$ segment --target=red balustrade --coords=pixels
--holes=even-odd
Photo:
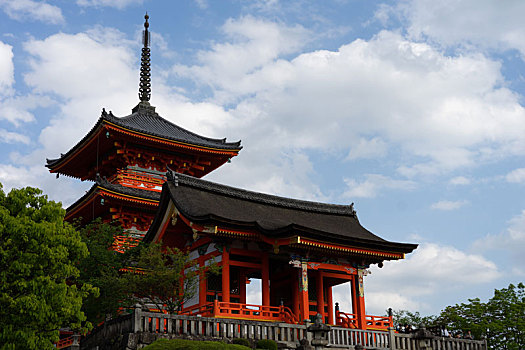
[[[57,349],[61,349],[69,347],[69,346],[73,345],[74,340],[72,336],[70,337],[61,339],[56,343],[56,347]]]
[[[393,320],[392,316],[381,316],[365,315],[366,329],[386,330],[390,327],[393,327]],[[357,315],[343,312],[337,310],[335,311],[336,325],[346,328],[354,329],[358,329],[358,324]]]
[[[247,304],[228,302],[222,302],[215,300],[214,302],[186,308],[179,314],[188,315],[201,315],[205,317],[212,317],[255,320],[284,322],[294,324],[298,323],[298,322],[293,313],[288,307],[282,306],[270,306]]]

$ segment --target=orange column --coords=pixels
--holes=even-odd
[[[366,320],[364,292],[363,280],[364,270],[358,270],[358,274],[354,284],[355,297],[356,303],[355,307],[355,311],[359,329],[367,329]]]
[[[300,300],[301,316],[303,321],[307,321],[310,320],[309,311],[308,285],[308,271],[307,262],[303,261],[305,262],[301,262],[301,273],[300,280],[301,278],[300,289]]]
[[[323,274],[321,270],[319,270],[318,269],[316,278],[317,300],[317,312],[321,314],[322,316],[323,324],[325,321],[325,317],[324,294]]]
[[[327,287],[327,289],[328,293],[327,294],[328,301],[327,299],[328,309],[328,324],[332,325],[336,324],[334,322],[334,312],[333,303],[332,286]]]
[[[207,287],[206,282],[206,274],[205,272],[200,276],[199,277],[199,304],[203,306],[206,302],[206,292]],[[199,264],[200,268],[204,267],[205,263],[203,259],[200,259]]]
[[[227,247],[223,247],[222,258],[222,301],[225,302],[230,302],[230,274],[229,257],[229,253],[226,248]]]
[[[262,278],[261,282],[262,288],[262,305],[264,306],[268,306],[270,305],[269,274],[269,262],[268,253],[263,253],[262,258]]]

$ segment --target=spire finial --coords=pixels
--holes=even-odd
[[[145,19],[143,35],[143,45],[141,57],[140,79],[139,90],[139,97],[141,102],[149,102],[151,94],[151,80],[150,57],[150,50],[149,46],[150,40],[150,34],[148,30],[149,26],[148,20],[149,18],[147,11],[144,17]]]

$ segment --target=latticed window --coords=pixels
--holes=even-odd
[[[207,290],[212,292],[216,291],[218,292],[222,291],[222,275],[218,274],[208,274],[207,277]]]

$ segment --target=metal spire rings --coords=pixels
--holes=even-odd
[[[139,87],[139,97],[141,102],[149,102],[151,95],[151,79],[150,56],[150,50],[149,46],[150,40],[150,34],[148,30],[149,25],[148,21],[149,17],[147,12],[144,17],[145,19],[143,35],[143,45],[141,56],[140,80]]]

